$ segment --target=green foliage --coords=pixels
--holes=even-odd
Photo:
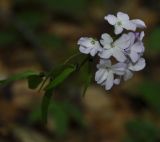
[[[7,32],[0,32],[0,46],[4,46],[12,43],[16,41],[17,40],[17,36],[16,33],[9,31],[11,32],[7,31],[9,32],[5,31]]]
[[[37,72],[31,71],[24,71],[26,72],[19,73],[12,76],[5,80],[1,80],[0,83],[2,85],[6,85],[14,81],[25,79],[31,76],[36,75],[37,75]]]
[[[58,103],[54,101],[54,102],[51,103],[50,108],[51,113],[49,114],[51,114],[53,119],[54,119],[55,124],[55,128],[58,135],[63,135],[67,132],[69,125],[69,117],[65,110],[64,109],[63,105],[59,105],[62,103]]]
[[[31,11],[27,10],[28,11],[24,10],[26,11],[22,11],[19,13],[17,15],[18,20],[22,22],[22,23],[26,25],[30,28],[37,28],[43,24],[46,23],[48,15],[43,12],[44,11],[39,11],[29,10]]]
[[[149,52],[153,53],[157,53],[158,52],[159,54],[160,50],[160,41],[159,43],[160,39],[160,27],[158,28],[155,29],[155,31],[154,29],[150,35],[149,39],[148,40],[148,46],[149,48],[148,47]]]
[[[155,126],[152,122],[151,122],[137,119],[132,121],[131,121],[127,123],[126,128],[127,128],[128,136],[125,141],[126,142],[158,142],[160,139],[159,132],[160,134],[160,129]]]
[[[160,98],[159,91],[160,93],[160,88],[159,86],[160,82],[153,82],[149,81],[145,81],[141,83],[138,87],[138,92],[141,93],[142,96],[147,103],[157,110],[157,112],[159,112],[160,114]]]
[[[46,5],[51,9],[54,11],[65,14],[76,15],[86,14],[85,13],[85,12],[87,8],[88,7],[86,7],[88,3],[87,4],[87,0],[59,0],[61,1],[57,0],[39,0]]]
[[[49,118],[54,120],[53,126],[54,124],[56,134],[59,136],[65,135],[68,129],[69,129],[69,125],[71,120],[76,122],[78,124],[83,127],[84,126],[83,117],[83,116],[80,110],[73,104],[69,102],[65,101],[59,101],[51,100],[48,110],[48,111],[50,117]],[[40,107],[36,107],[30,114],[29,121],[30,124],[41,121],[41,112],[39,108]]]

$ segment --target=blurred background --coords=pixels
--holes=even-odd
[[[86,93],[85,97],[81,97],[86,76],[87,76],[85,67],[76,75],[69,79],[56,89],[53,96],[49,110],[48,125],[41,124],[40,105],[43,94],[35,90],[28,89],[26,81],[20,81],[14,82],[0,89],[0,142],[122,142],[160,142],[160,0],[65,0],[0,0],[0,80],[9,76],[29,69],[37,71],[47,71],[56,65],[61,63],[71,55],[78,52],[77,40],[82,36],[91,36],[99,39],[103,32],[113,33],[113,28],[104,20],[104,16],[108,14],[114,14],[120,11],[128,13],[131,19],[138,18],[144,20],[147,26],[145,31],[146,35],[144,39],[146,50],[145,55],[147,66],[143,71],[136,73],[132,79],[113,88],[109,93],[95,83],[91,84]]]

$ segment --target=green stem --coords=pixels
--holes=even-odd
[[[70,63],[70,59],[71,60],[77,56],[81,55],[83,53],[79,53],[75,54],[69,57],[63,64],[66,65],[69,61]]]
[[[82,66],[88,61],[90,60],[90,56],[88,55],[85,59],[84,57],[84,61],[83,59],[82,61],[77,68],[77,71],[79,71]]]

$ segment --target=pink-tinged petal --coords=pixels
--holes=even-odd
[[[113,47],[113,57],[115,57],[117,61],[122,62],[126,61],[127,58],[126,57],[123,52],[119,49],[115,47],[114,49]]]
[[[106,90],[110,90],[112,88],[114,81],[114,76],[112,71],[109,71],[108,74],[107,79],[105,83],[105,88]]]
[[[137,62],[140,57],[140,55],[136,52],[132,50],[129,55],[133,63],[134,61],[134,63]]]
[[[135,31],[136,29],[136,25],[130,21],[126,21],[122,22],[122,27],[127,30]]]
[[[110,14],[106,16],[103,18],[109,22],[109,24],[114,25],[116,24],[117,20],[117,18],[113,15]]]
[[[146,26],[144,22],[145,21],[143,21],[139,19],[135,19],[130,21],[132,22],[137,26],[135,27],[142,28],[146,28]]]
[[[105,33],[103,34],[102,34],[101,38],[103,39],[99,41],[101,42],[101,44],[105,46],[106,44],[109,45],[113,42],[113,40],[111,36],[109,34]]]
[[[129,20],[129,17],[126,13],[120,12],[117,13],[117,18],[121,20],[121,21],[125,21]]]
[[[133,77],[133,73],[129,70],[126,70],[126,71],[123,77],[125,81],[126,81],[132,78]]]
[[[146,65],[145,59],[144,58],[140,58],[137,63],[133,64],[135,65],[131,64],[129,65],[129,69],[133,71],[139,71],[143,69],[144,69],[144,68]]]
[[[114,33],[117,35],[121,33],[122,33],[123,29],[121,26],[116,25],[114,26],[115,28]]]
[[[98,54],[101,58],[107,59],[111,57],[113,52],[112,48],[107,50],[104,49],[103,51]]]
[[[131,48],[131,50],[132,50],[138,53],[142,53],[144,50],[144,46],[142,42],[141,41],[137,41]]]
[[[127,65],[124,63],[118,63],[114,65],[112,65],[112,69],[115,74],[120,75],[124,75],[125,71],[126,71]]]

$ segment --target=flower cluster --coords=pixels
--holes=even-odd
[[[141,20],[138,19],[130,20],[128,15],[124,13],[118,11],[117,16],[115,16],[110,14],[104,17],[104,18],[109,24],[114,26],[114,31],[115,35],[120,35],[117,39],[113,39],[108,33],[102,33],[100,41],[97,40],[93,38],[83,37],[79,39],[78,43],[80,52],[84,53],[85,54],[89,54],[94,57],[96,55],[98,55],[100,59],[99,64],[97,64],[97,69],[98,69],[95,74],[95,81],[99,84],[105,87],[106,90],[110,90],[114,84],[116,85],[120,84],[121,80],[125,80],[125,81],[129,79],[133,76],[133,72],[142,70],[145,66],[145,59],[142,57],[144,52],[144,45],[143,43],[144,31],[140,32],[136,32],[137,27],[138,28],[142,29],[146,27],[145,23]],[[122,33],[124,29],[129,30],[129,32],[127,33]],[[111,64],[114,62],[116,64]]]

